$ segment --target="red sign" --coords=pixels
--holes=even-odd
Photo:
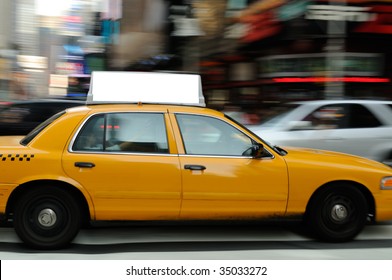
[[[287,78],[274,78],[273,80],[274,82],[283,83],[294,83],[315,82],[348,82],[369,83],[383,83],[390,82],[390,79],[386,78],[368,77],[307,77],[303,78],[293,77],[294,78],[289,77]]]
[[[392,6],[376,5],[378,6],[372,6],[369,12],[375,14],[375,19],[372,21],[365,22],[360,24],[354,31],[356,32],[369,33],[388,34],[392,34]]]

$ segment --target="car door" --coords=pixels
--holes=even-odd
[[[334,103],[334,104],[323,105],[317,108],[300,120],[300,122],[309,124],[305,128],[291,131],[290,134],[299,134],[303,133],[298,144],[292,146],[306,147],[327,150],[340,151],[344,140],[339,130],[347,124],[348,106],[347,104]]]
[[[220,219],[255,218],[284,215],[286,209],[288,194],[288,176],[285,162],[280,156],[276,157],[266,150],[262,158],[252,158],[249,153],[251,147],[255,144],[255,140],[251,138],[245,133],[227,122],[214,117],[192,114],[179,113],[171,115],[173,122],[178,124],[178,139],[181,139],[183,150],[179,152],[183,186],[183,198],[180,217],[184,219]]]
[[[172,138],[165,114],[161,112],[135,112],[123,113],[96,114],[86,121],[74,140],[71,144],[71,149],[64,154],[63,161],[64,168],[68,175],[90,193],[94,206],[96,220],[157,220],[178,218],[180,208],[181,190],[181,181],[178,156],[170,153],[169,144]]]
[[[368,157],[374,156],[372,149],[372,146],[377,146],[389,141],[385,136],[388,135],[388,128],[382,128],[382,122],[376,117],[374,113],[368,109],[364,104],[348,103],[345,104],[338,104],[333,107],[340,108],[339,114],[335,114],[335,118],[340,118],[340,120],[335,122],[333,129],[327,130],[328,134],[322,142],[324,149],[336,151]]]

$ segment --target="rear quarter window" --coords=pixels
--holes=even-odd
[[[39,134],[49,125],[54,121],[60,117],[65,114],[65,110],[54,115],[50,118],[45,121],[39,125],[22,139],[20,143],[22,145],[27,145]]]

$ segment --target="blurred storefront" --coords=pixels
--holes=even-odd
[[[232,104],[251,110],[277,103],[298,100],[348,98],[392,99],[391,45],[392,41],[392,5],[387,1],[347,0],[343,1],[299,0],[263,0],[257,1],[227,0],[224,31],[202,44],[205,48],[201,53],[200,67],[209,102],[217,107]]]

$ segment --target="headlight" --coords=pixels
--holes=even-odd
[[[382,190],[392,190],[392,177],[384,177],[381,181],[381,182],[380,186]]]

